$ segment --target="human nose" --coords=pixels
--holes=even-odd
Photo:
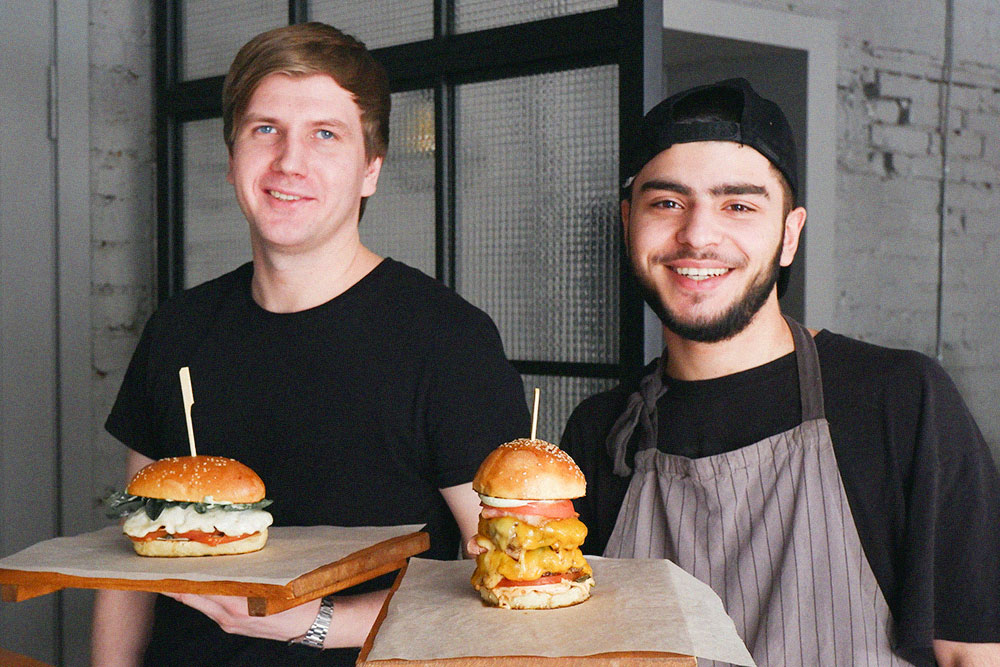
[[[307,171],[308,160],[307,155],[307,149],[302,142],[290,136],[285,138],[276,145],[276,150],[272,166],[274,171],[291,175],[304,175]]]
[[[714,245],[719,242],[720,234],[720,227],[708,207],[695,205],[691,207],[683,218],[680,226],[677,231],[677,240],[681,244],[696,248]]]

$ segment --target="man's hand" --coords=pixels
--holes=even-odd
[[[940,667],[1000,667],[1000,643],[970,643],[941,640],[934,640],[933,645],[935,656]]]
[[[229,596],[163,593],[170,597],[203,613],[214,621],[227,633],[283,641],[287,641],[302,636],[313,623],[318,613],[320,600],[315,600],[282,612],[261,617],[253,617],[248,614],[246,598]],[[388,591],[383,590],[360,595],[336,597],[333,619],[324,645],[328,648],[361,646],[372,627]]]
[[[318,612],[320,600],[312,601],[282,612],[261,617],[250,616],[247,611],[247,598],[232,596],[162,593],[203,613],[214,621],[227,633],[285,641],[301,636],[310,627]]]
[[[456,521],[461,534],[462,556],[466,558],[470,558],[476,555],[475,551],[470,551],[471,542],[477,533],[480,509],[480,500],[478,494],[473,490],[471,482],[460,485],[439,489]]]

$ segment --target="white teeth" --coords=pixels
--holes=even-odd
[[[709,278],[720,276],[728,272],[727,268],[705,268],[683,267],[675,267],[673,270],[680,275],[687,277],[694,280],[705,280]]]
[[[273,190],[268,190],[269,194],[274,197],[280,200],[285,201],[296,201],[302,198],[299,196],[286,194]]]

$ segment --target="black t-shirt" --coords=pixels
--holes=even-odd
[[[107,430],[127,446],[153,459],[189,453],[177,369],[190,366],[194,397],[192,417],[198,453],[234,457],[254,469],[265,483],[276,526],[301,525],[364,526],[424,523],[432,545],[421,557],[449,559],[459,555],[459,531],[439,489],[470,482],[480,462],[498,444],[523,435],[530,426],[521,379],[505,357],[497,329],[489,317],[437,281],[388,258],[349,290],[323,305],[296,313],[278,314],[265,311],[250,297],[251,264],[183,293],[164,304],[147,324],[107,423]],[[302,654],[288,651],[283,643],[228,635],[200,613],[160,596],[148,664],[302,664]],[[354,664],[355,651],[323,651],[321,664]],[[371,590],[391,584],[391,575],[349,591]]]
[[[984,439],[951,380],[937,362],[916,352],[883,348],[822,330],[815,338],[821,368],[826,414],[841,476],[863,548],[891,609],[899,653],[918,664],[935,664],[930,649],[932,638],[971,642],[1000,642],[1000,480]],[[765,365],[719,379],[690,382],[665,379],[667,390],[658,403],[658,450],[692,458],[730,452],[791,428],[802,421],[794,352]],[[561,445],[579,463],[588,480],[587,497],[574,502],[589,532],[584,551],[601,554],[612,531],[629,479],[616,477],[604,440],[637,385],[637,379],[586,400],[577,407],[567,425]]]

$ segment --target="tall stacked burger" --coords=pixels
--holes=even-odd
[[[123,531],[139,555],[163,557],[227,555],[252,552],[263,548],[267,540],[267,528],[274,522],[271,514],[263,509],[272,502],[265,497],[264,483],[254,471],[242,463],[226,457],[198,455],[166,458],[147,465],[135,474],[124,493],[113,494],[106,502],[109,517],[125,517]]]
[[[541,440],[519,439],[499,446],[483,461],[473,481],[473,488],[480,496],[482,507],[477,534],[469,544],[469,552],[477,554],[472,584],[487,603],[508,609],[547,609],[573,605],[588,599],[594,582],[591,570],[580,549],[588,531],[574,510],[572,499],[585,496],[586,482],[582,472],[570,456],[553,444]]]

